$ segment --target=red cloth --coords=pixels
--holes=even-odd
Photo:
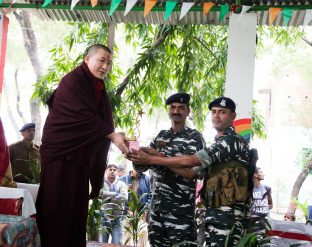
[[[22,208],[23,198],[0,198],[0,214],[8,215],[12,215],[21,216],[22,214]]]
[[[312,242],[312,237],[307,234],[302,233],[290,232],[286,232],[278,230],[269,230],[265,233],[269,236],[277,236],[281,238],[286,238],[291,239],[304,241],[308,241]]]
[[[88,185],[90,180],[92,188],[90,198],[98,196],[102,184],[107,161],[107,155],[109,150],[110,140],[106,136],[114,131],[114,125],[109,100],[102,81],[93,77],[85,62],[63,78],[48,102],[49,112],[43,131],[42,144],[40,148],[41,162],[41,181],[36,203],[37,211],[37,220],[42,242],[42,247],[52,246],[65,247],[74,247],[85,246],[86,224],[88,205]],[[102,84],[102,88],[96,86]]]
[[[0,119],[0,184],[5,175],[7,170],[9,166],[9,153],[6,140],[2,123],[1,118]]]

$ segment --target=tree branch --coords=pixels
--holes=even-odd
[[[153,43],[149,49],[144,52],[144,54],[148,54],[153,51],[157,49],[159,46],[163,44],[166,39],[169,35],[171,33],[175,30],[173,26],[169,26],[164,32],[159,35],[156,36],[160,37]],[[133,71],[133,70],[140,61],[136,61],[138,62],[133,66],[133,68],[124,79],[122,83],[120,84],[116,90],[116,94],[117,96],[121,96],[121,95],[127,86],[129,82],[130,77]],[[145,55],[143,59],[147,59]]]
[[[312,41],[310,41],[304,36],[303,35],[302,40],[305,41],[308,45],[312,46]]]

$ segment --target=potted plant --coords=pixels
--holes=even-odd
[[[139,199],[132,189],[129,189],[129,195],[132,199],[128,201],[128,210],[126,215],[125,222],[126,223],[124,227],[126,231],[130,233],[131,237],[126,240],[125,244],[127,244],[131,239],[132,238],[134,246],[137,246],[139,240],[143,233],[142,231],[143,231],[145,221],[143,220],[146,214],[147,210],[147,205],[142,203],[140,203],[140,199],[144,197],[146,195],[144,194],[143,193]]]

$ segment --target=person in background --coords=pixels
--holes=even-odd
[[[254,231],[264,231],[266,227],[265,224],[264,218],[268,216],[269,216],[270,211],[273,207],[273,203],[272,196],[271,187],[262,183],[264,179],[264,174],[261,168],[260,167],[256,167],[253,178],[254,185],[253,190],[253,194],[251,206],[251,222],[253,222],[252,227]]]
[[[150,168],[153,172],[154,183],[153,187],[150,217],[150,221],[148,226],[150,243],[152,247],[170,247],[185,241],[196,242],[195,202],[195,198],[196,180],[190,180],[176,174],[174,170],[160,165],[145,165],[144,162],[139,165],[134,162],[134,168],[138,171],[145,171]],[[176,93],[167,98],[166,103],[168,110],[168,115],[171,122],[171,128],[166,130],[161,130],[151,143],[148,150],[164,157],[178,157],[182,155],[191,155],[202,149],[205,145],[204,139],[200,132],[187,126],[186,121],[190,113],[190,95],[186,93]]]
[[[20,130],[23,140],[10,145],[9,148],[10,158],[12,169],[13,180],[17,182],[24,183],[30,183],[32,179],[34,179],[31,169],[31,163],[35,163],[33,165],[39,164],[40,157],[39,150],[39,146],[33,143],[33,140],[35,136],[35,123],[26,123]]]
[[[249,154],[250,152],[248,144],[244,138],[235,132],[233,124],[236,117],[236,105],[234,101],[227,97],[219,97],[209,103],[208,107],[211,111],[211,119],[213,126],[217,132],[214,143],[198,151],[193,155],[181,155],[173,157],[163,157],[163,156],[143,148],[139,151],[135,151],[126,156],[136,164],[141,164],[153,166],[164,166],[175,170],[175,173],[189,179],[199,178],[204,179],[201,195],[203,198],[206,210],[205,213],[205,226],[206,246],[224,246],[229,236],[227,246],[235,246],[248,227],[249,219],[249,203],[251,192],[248,185]],[[178,206],[184,205],[181,201]],[[172,205],[167,207],[171,209]]]
[[[147,205],[150,203],[151,197],[151,192],[150,177],[147,175],[141,172],[139,172],[133,169],[126,175],[122,177],[120,177],[120,180],[124,182],[128,187],[129,189],[133,190],[137,197],[142,199],[139,200],[143,205]],[[129,200],[131,200],[131,197],[129,197]]]
[[[203,185],[203,181],[201,180],[197,180],[196,191],[196,205],[195,216],[197,228],[197,238],[196,243],[197,241],[198,246],[203,246],[205,242],[205,211],[204,202],[200,195],[200,190],[202,189]]]
[[[104,78],[111,69],[112,59],[112,53],[109,48],[101,44],[96,44],[91,46],[86,50],[84,60],[80,65],[63,77],[57,88],[50,97],[47,103],[49,107],[49,113],[45,122],[40,150],[41,160],[41,181],[36,202],[37,214],[37,222],[41,239],[41,247],[86,247],[86,226],[89,200],[98,197],[103,184],[104,173],[107,163],[107,157],[111,142],[115,144],[124,154],[128,152],[127,138],[121,133],[115,132],[110,102],[108,95],[105,89]],[[89,182],[92,186],[89,193]]]
[[[284,221],[295,221],[296,219],[295,214],[291,212],[286,212],[284,215]]]
[[[117,166],[117,175],[119,178],[124,176],[126,173],[125,169],[125,165],[120,165],[122,164],[118,165]]]
[[[122,235],[123,231],[122,227],[122,223],[124,216],[124,212],[125,204],[128,198],[127,184],[118,179],[117,172],[117,166],[114,164],[109,164],[106,169],[104,183],[103,191],[101,192],[101,196],[103,200],[103,203],[101,207],[102,217],[102,227],[105,228],[102,234],[102,238],[103,242],[108,243],[109,238],[110,234],[112,238],[111,243],[118,244],[122,244]]]

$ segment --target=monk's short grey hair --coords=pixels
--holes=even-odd
[[[92,55],[96,53],[99,49],[102,49],[106,51],[111,54],[112,54],[112,51],[106,46],[102,44],[94,44],[92,45],[86,49],[85,53],[85,57],[87,55]]]

